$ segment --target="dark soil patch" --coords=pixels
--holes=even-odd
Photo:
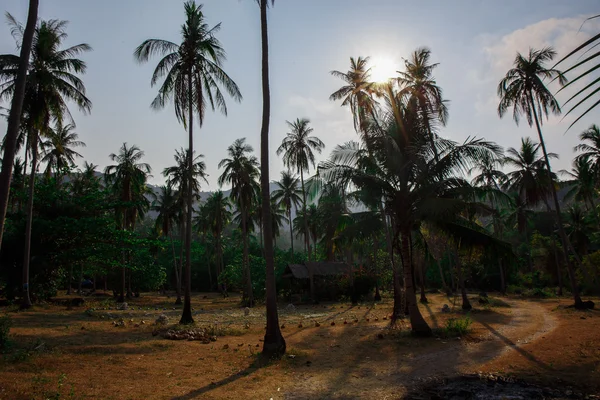
[[[412,400],[439,400],[443,399],[454,400],[465,399],[480,400],[527,399],[538,400],[589,399],[599,399],[600,397],[589,395],[569,387],[561,388],[553,388],[537,386],[510,378],[492,375],[468,375],[441,381],[430,382],[425,385],[415,388],[406,395],[405,399]]]

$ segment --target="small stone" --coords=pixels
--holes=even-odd
[[[333,320],[331,323],[331,326],[335,326],[335,322]]]
[[[244,309],[244,315],[247,316],[250,314],[250,308],[246,307]]]
[[[385,336],[381,333],[380,332],[377,336],[378,339],[383,339],[384,337]]]

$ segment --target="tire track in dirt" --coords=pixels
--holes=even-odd
[[[558,322],[545,308],[533,301],[515,300],[506,300],[510,307],[508,314],[510,318],[506,324],[493,326],[481,320],[475,322],[489,331],[480,335],[473,340],[455,339],[438,339],[432,349],[420,346],[405,348],[380,354],[375,351],[367,357],[356,357],[349,366],[349,357],[341,357],[337,362],[328,359],[328,369],[298,374],[291,390],[287,391],[284,398],[295,399],[342,398],[346,399],[371,398],[398,398],[404,392],[406,387],[425,380],[451,377],[462,374],[477,372],[484,365],[512,351],[516,351],[535,362],[534,356],[524,350],[523,346],[536,340],[556,327]],[[358,352],[357,343],[345,343],[349,350]],[[320,363],[320,356],[315,355],[315,364]]]

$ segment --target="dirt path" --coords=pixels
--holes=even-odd
[[[535,301],[509,300],[508,306],[498,311],[473,313],[473,333],[467,338],[439,339],[433,344],[429,341],[416,342],[408,338],[397,338],[372,341],[378,333],[374,330],[357,329],[354,333],[344,332],[344,340],[340,342],[334,330],[320,334],[327,340],[316,340],[312,352],[311,363],[301,372],[292,373],[292,387],[285,391],[284,399],[348,399],[369,398],[388,399],[399,398],[406,386],[434,378],[449,377],[459,374],[476,372],[485,364],[514,350],[524,357],[536,360],[521,347],[535,340],[554,329],[557,320]],[[423,311],[433,323],[441,316],[431,311],[432,307]],[[309,336],[297,340],[310,341]],[[318,346],[322,342],[327,346]]]

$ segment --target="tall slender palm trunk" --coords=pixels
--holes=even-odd
[[[310,250],[308,222],[307,217],[306,198],[306,194],[304,181],[303,176],[303,170],[304,169],[300,168],[301,180],[302,191],[303,197],[303,214],[304,232],[305,246],[308,253],[308,260],[312,262],[311,252]]]
[[[574,268],[568,257],[568,252],[571,248],[570,242],[565,233],[562,221],[560,206],[555,188],[553,182],[551,168],[542,133],[532,93],[529,91],[529,101],[532,109],[541,146],[543,151],[549,182],[548,182],[554,203],[556,221],[563,248],[563,260],[567,267],[573,296],[576,308],[583,308],[583,303],[580,296],[579,288],[577,285]]]
[[[32,158],[32,168],[29,180],[26,227],[23,266],[23,295],[21,308],[30,308],[32,305],[30,297],[29,274],[30,270],[31,248],[31,241],[33,217],[33,211],[35,187],[35,181],[38,157],[38,137],[39,133],[37,129],[33,132],[33,139],[31,144]]]
[[[407,309],[408,309],[412,332],[418,336],[431,336],[432,332],[419,310],[416,295],[414,283],[413,270],[410,254],[410,228],[405,226],[402,229],[400,240],[401,240],[401,251],[403,263],[405,298]]]
[[[18,136],[24,100],[27,77],[27,73],[35,28],[37,20],[39,0],[30,0],[27,22],[23,35],[21,46],[17,76],[15,83],[15,90],[13,95],[6,134],[4,141],[4,153],[2,157],[2,167],[0,173],[0,245],[1,247],[5,223],[6,214],[9,201],[10,187],[16,150]]]
[[[243,200],[241,200],[240,206],[241,210],[242,222],[243,244],[243,264],[245,279],[244,301],[245,301],[247,307],[254,307],[254,302],[250,269],[249,262],[248,239],[247,219],[247,212]]]
[[[185,273],[184,306],[180,324],[190,324],[194,322],[191,311],[191,252],[193,200],[193,123],[193,98],[192,75],[191,69],[187,74],[188,92],[188,116],[189,130],[188,167],[188,174],[187,178],[188,182],[187,195],[186,226],[185,244],[186,250]]]
[[[270,104],[268,40],[267,0],[260,0],[261,27],[262,61],[262,76],[263,108],[261,134],[261,178],[264,232],[267,237],[271,237],[271,224],[269,182],[269,151],[268,138],[269,134]],[[267,358],[280,357],[285,353],[286,343],[281,333],[278,321],[276,284],[274,270],[274,260],[273,249],[269,240],[265,240],[266,244],[265,250],[266,268],[266,330],[264,338],[262,354]]]
[[[293,234],[293,224],[291,216],[291,206],[290,209],[288,211],[288,217],[290,225],[289,224],[290,228],[291,252],[291,256],[293,260],[294,255],[294,251]]]

